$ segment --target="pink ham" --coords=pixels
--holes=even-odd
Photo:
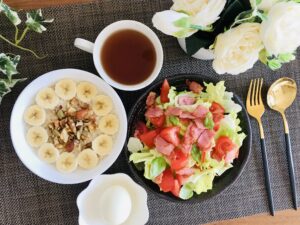
[[[203,87],[198,83],[194,81],[192,81],[186,80],[186,83],[191,91],[197,94],[199,94],[203,89]]]
[[[197,145],[200,150],[205,151],[209,150],[212,146],[212,142],[215,134],[215,132],[211,130],[204,130],[201,134],[197,142]]]
[[[205,127],[202,119],[198,118],[193,120],[195,124],[198,128],[203,130],[207,128]]]
[[[145,114],[145,116],[149,118],[158,117],[162,116],[164,113],[162,109],[158,107],[152,107],[148,108]]]
[[[182,112],[179,116],[180,118],[185,119],[195,119],[195,115],[194,117],[190,112],[183,111],[185,112]]]
[[[190,153],[192,149],[192,144],[186,143],[182,143],[184,144],[181,144],[180,148],[184,154],[190,154]]]
[[[197,107],[192,114],[194,116],[197,118],[205,118],[206,116],[209,111],[210,110],[205,107],[200,105],[198,106]]]
[[[182,95],[178,97],[178,104],[181,105],[191,105],[195,103],[196,99],[193,97],[186,95]]]
[[[154,106],[156,97],[156,93],[154,92],[150,92],[147,97],[146,102],[147,107],[149,107]]]
[[[161,137],[159,135],[154,139],[154,143],[157,151],[158,151],[165,155],[170,155],[172,151],[173,151],[175,147],[174,145],[167,142]]]
[[[163,176],[163,173],[161,173],[161,174],[154,178],[154,182],[157,184],[161,184]]]
[[[165,114],[165,115],[170,116],[180,116],[182,114],[182,110],[179,108],[170,106],[166,109]]]
[[[177,171],[176,170],[176,174],[181,175],[187,175],[188,176],[193,174],[194,172],[195,171],[191,168],[185,168],[181,169]]]

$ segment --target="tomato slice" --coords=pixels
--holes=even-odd
[[[212,102],[212,104],[210,108],[209,107],[209,111],[213,114],[224,114],[225,110],[221,105],[215,102]]]
[[[212,102],[212,104],[210,108],[211,109],[209,109],[213,116],[213,120],[215,124],[214,126],[214,130],[216,131],[218,130],[220,126],[220,122],[224,117],[225,109],[219,104],[215,102]]]
[[[219,160],[219,161],[223,159],[228,158],[236,157],[237,155],[235,151],[237,150],[236,147],[236,146],[229,137],[225,136],[220,136],[222,137],[219,137],[216,143],[216,145],[213,151],[212,157],[215,159]],[[227,157],[228,154],[231,157]]]
[[[165,115],[163,115],[159,117],[150,117],[149,119],[152,124],[156,127],[162,127],[164,125],[165,119]]]
[[[181,169],[185,167],[187,165],[188,161],[188,156],[184,154],[181,150],[177,149],[173,151],[170,156],[171,166],[172,169],[176,171]]]
[[[168,95],[170,88],[170,86],[166,78],[163,83],[161,88],[160,99],[162,103],[170,102],[169,101]]]
[[[171,189],[171,193],[175,196],[178,197],[180,192],[180,187],[181,187],[179,182],[176,178],[174,181],[174,186],[172,190]]]
[[[159,185],[161,190],[164,192],[168,192],[173,190],[175,185],[175,180],[173,175],[173,171],[172,173],[171,169],[166,169],[163,173],[162,179],[160,185]]]
[[[146,146],[151,147],[149,148],[156,146],[154,145],[154,141],[155,137],[159,134],[158,133],[156,130],[153,130],[149,131],[140,135],[139,138]]]
[[[165,129],[161,130],[160,135],[163,139],[170,143],[174,145],[175,147],[179,145],[180,141],[179,136],[180,128],[176,126],[170,126],[172,127],[163,128]]]

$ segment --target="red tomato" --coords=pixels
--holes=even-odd
[[[165,115],[163,115],[159,117],[150,117],[149,119],[152,124],[156,127],[160,127],[164,125],[165,119]]]
[[[137,121],[136,128],[134,134],[135,137],[139,138],[140,135],[145,133],[149,130],[148,129],[144,122],[139,121],[138,123]]]
[[[209,109],[212,114],[224,114],[225,110],[221,105],[215,102],[212,102],[212,104],[210,108]]]
[[[159,134],[158,133],[156,130],[153,130],[149,131],[140,135],[139,138],[146,146],[150,147],[154,147],[154,141],[155,137]]]
[[[177,149],[173,151],[170,156],[171,166],[172,170],[174,170],[176,171],[181,169],[185,167],[188,161],[188,156],[184,154],[181,150]]]
[[[174,145],[175,147],[179,145],[180,142],[179,135],[180,128],[176,126],[173,126],[165,128],[160,132],[160,136],[168,142]]]
[[[178,197],[180,192],[180,184],[178,180],[176,178],[174,181],[174,187],[171,191],[171,192],[174,196]]]
[[[175,180],[173,175],[173,171],[172,173],[171,169],[166,169],[163,173],[162,179],[160,185],[159,185],[161,190],[164,192],[168,192],[173,190],[175,185]]]
[[[216,131],[218,130],[220,126],[220,122],[224,117],[225,109],[219,104],[215,102],[213,102],[210,108],[211,109],[209,109],[213,116],[213,120],[215,124],[214,126],[214,130]]]
[[[236,146],[232,141],[231,139],[225,136],[220,136],[222,137],[219,137],[216,143],[216,145],[213,151],[212,157],[215,159],[219,160],[219,161],[223,159],[227,158],[227,155],[232,155],[236,156],[237,155],[235,151],[236,151]],[[230,158],[232,158],[231,156]]]
[[[166,78],[163,83],[161,88],[160,99],[162,103],[170,102],[169,101],[168,95],[170,88],[170,86]]]

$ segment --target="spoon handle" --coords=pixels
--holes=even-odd
[[[294,210],[295,208],[297,211],[297,197],[296,186],[295,177],[294,166],[292,153],[291,149],[291,145],[289,133],[285,133],[286,151],[288,163],[289,172],[291,187]]]

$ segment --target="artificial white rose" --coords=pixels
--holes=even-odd
[[[214,48],[214,52],[215,58],[213,62],[213,67],[216,72],[220,74],[228,73],[234,75],[244,72],[252,67],[259,58],[259,53],[263,48],[259,33],[260,31],[260,23],[243,23],[238,26],[227,31],[217,36],[216,43]]]
[[[226,3],[226,0],[173,0],[174,3],[171,9],[180,12],[184,12],[191,16],[192,18],[192,23],[199,26],[206,27],[212,24],[218,20],[220,15],[224,8]]]
[[[264,11],[269,11],[273,5],[279,1],[280,0],[263,0],[258,4],[257,8]]]
[[[261,26],[261,30],[260,34],[266,49],[269,54],[277,56],[277,55],[285,53],[291,53],[295,51],[300,44],[300,4],[292,1],[288,2],[280,2],[275,4],[270,10],[266,20],[262,22]]]
[[[187,37],[191,35],[197,31],[197,30],[189,28],[190,24],[190,16],[184,13],[177,12],[172,10],[164,10],[166,11],[159,12],[154,15],[152,19],[153,26],[157,29],[164,33],[168,35],[171,35],[179,38],[183,37]]]

